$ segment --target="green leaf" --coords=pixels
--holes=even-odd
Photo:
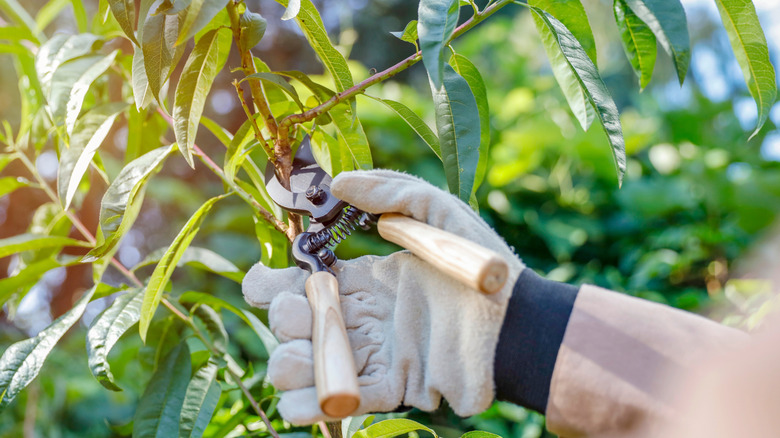
[[[342,420],[341,423],[342,436],[345,438],[352,438],[355,432],[356,432],[363,427],[367,427],[372,423],[376,416],[374,415],[359,415],[361,416],[348,417]]]
[[[563,23],[565,27],[569,30],[580,43],[594,64],[597,64],[597,57],[596,46],[593,35],[586,12],[580,0],[529,0],[528,5],[537,7],[547,12]]]
[[[140,315],[140,310],[143,297],[143,289],[135,288],[120,296],[107,308],[94,319],[88,330],[86,338],[86,345],[89,367],[93,375],[105,388],[115,391],[121,391],[120,387],[116,385],[108,361],[108,356],[112,348],[123,334],[138,322]]]
[[[223,65],[218,65],[219,51],[230,47],[230,33],[222,32],[220,38],[220,29],[214,29],[205,34],[197,43],[191,53],[184,67],[176,89],[173,111],[174,131],[178,146],[190,166],[194,168],[192,150],[207,97],[213,82],[218,72],[222,69]]]
[[[92,246],[87,242],[60,236],[52,236],[32,234],[20,234],[0,240],[0,258],[24,251],[36,250],[44,248],[61,247],[70,246],[87,247]]]
[[[63,34],[57,34],[44,44],[39,50],[36,56],[35,67],[44,95],[48,98],[51,88],[51,83],[53,75],[60,65],[67,61],[74,59],[93,52],[104,42],[99,36],[90,34],[82,34],[70,36]]]
[[[279,345],[279,341],[275,337],[267,326],[260,321],[254,314],[246,310],[242,310],[243,313],[246,319],[248,319],[251,327],[259,337],[267,352],[269,357]]]
[[[770,60],[766,39],[757,16],[752,0],[715,0],[736,58],[742,70],[745,81],[749,90],[757,105],[758,111],[757,126],[751,137],[755,136],[763,126],[767,119],[777,96],[777,88],[774,68]]]
[[[10,154],[4,154],[0,155],[0,172],[10,163],[18,158],[18,156],[15,152]]]
[[[170,15],[161,14],[157,15],[149,15],[144,22],[142,35],[139,35],[143,56],[143,63],[149,88],[156,101],[161,102],[159,94],[168,76],[176,56],[176,51],[174,44],[179,33],[179,23],[178,15]]]
[[[301,0],[290,0],[284,13],[281,19],[284,20],[289,20],[295,18],[298,14],[300,10],[301,6]]]
[[[137,405],[136,411],[133,421],[133,438],[168,438],[178,436],[179,432],[179,420],[192,371],[190,355],[186,342],[181,342],[171,351],[153,375]]]
[[[82,108],[83,102],[92,83],[106,71],[113,63],[119,51],[115,50],[107,56],[93,55],[76,58],[65,62],[59,66],[52,76],[51,90],[49,100],[53,121],[58,125],[65,124],[68,135],[72,135],[75,124]]]
[[[223,168],[225,178],[229,181],[233,181],[238,171],[251,151],[259,145],[254,136],[254,132],[252,128],[252,124],[257,122],[260,114],[256,113],[252,119],[247,119],[239,128],[228,146],[224,159],[225,160]]]
[[[596,110],[597,115],[607,135],[612,151],[615,162],[618,184],[621,186],[626,167],[625,145],[618,110],[596,68],[579,43],[561,22],[538,8],[530,7],[538,19],[551,31],[555,34],[558,46],[576,76],[590,103]]]
[[[88,23],[88,19],[84,4],[82,0],[71,0],[70,2],[73,8],[73,12],[79,33],[83,33],[87,31]]]
[[[79,258],[71,256],[63,256],[59,259],[51,258],[46,258],[32,263],[26,266],[19,272],[1,280],[0,281],[0,307],[15,294],[21,290],[28,290],[37,283],[44,274],[49,271],[56,268],[66,266],[71,266],[79,263]]]
[[[215,410],[221,394],[221,388],[216,379],[219,364],[211,358],[207,363],[196,372],[189,383],[184,398],[179,424],[179,438],[198,438],[202,436]]]
[[[309,89],[320,102],[323,102],[331,98],[335,93],[334,91],[314,81],[306,74],[299,71],[280,71],[274,73],[296,79]]]
[[[0,359],[0,410],[6,407],[39,373],[47,357],[59,340],[82,316],[86,307],[97,287],[92,287],[65,313],[34,337],[15,343],[6,349]]]
[[[226,194],[209,199],[195,212],[180,231],[163,256],[153,272],[148,282],[145,293],[139,327],[141,337],[145,342],[148,329],[155,311],[162,297],[163,289],[169,280],[177,264],[183,255],[184,251],[189,245],[197,233],[202,222],[208,212],[215,203],[230,194]]]
[[[107,0],[111,12],[119,24],[126,36],[136,45],[140,45],[135,36],[134,28],[135,26],[135,6],[133,0]]]
[[[192,247],[188,247],[184,252],[176,267],[187,265],[199,269],[223,276],[240,284],[245,274],[241,271],[232,263],[220,255],[206,248]],[[147,255],[144,259],[132,268],[133,271],[157,262],[161,259],[167,249],[164,247],[156,250]]]
[[[59,163],[57,185],[60,201],[64,209],[68,209],[77,189],[95,154],[109,132],[116,118],[127,106],[124,102],[114,102],[92,109],[76,122],[70,141],[70,147],[62,151]]]
[[[152,101],[153,97],[150,88],[146,72],[143,53],[142,49],[136,47],[134,50],[132,62],[132,71],[131,69],[132,79],[133,95],[136,108],[139,111],[147,107]]]
[[[353,160],[346,147],[337,139],[327,133],[319,126],[315,126],[314,130],[310,135],[312,151],[316,161],[329,175],[334,176],[344,171],[349,171],[354,169]],[[278,249],[273,243],[274,231],[263,224],[256,222],[256,234],[258,238],[263,246],[262,260],[264,264],[269,265]]]
[[[223,308],[233,313],[249,325],[251,326],[251,321],[245,316],[244,311],[240,309],[220,298],[206,293],[193,291],[189,291],[180,295],[178,301],[183,304],[187,303],[194,304],[207,304],[213,308],[218,310]]]
[[[23,26],[7,26],[3,27],[0,27],[0,39],[6,40],[14,42],[19,42],[23,40],[27,40],[32,42],[37,43],[37,38],[31,33],[29,29]]]
[[[456,72],[466,80],[475,98],[479,113],[480,131],[479,158],[475,175],[474,184],[472,192],[475,192],[482,182],[487,170],[487,161],[489,154],[490,141],[491,137],[490,118],[490,113],[486,87],[483,78],[475,65],[464,56],[458,54],[454,54],[450,59],[450,63]]]
[[[252,49],[260,42],[267,28],[267,21],[259,14],[247,10],[240,18],[240,37],[239,42],[240,46],[240,50],[245,51]]]
[[[445,74],[444,68],[447,46],[453,34],[459,18],[459,5],[458,0],[421,0],[418,9],[418,19],[417,30],[424,65],[433,84],[433,89],[441,89]]]
[[[20,188],[30,185],[26,182],[16,177],[10,177],[0,177],[0,198],[11,193]]]
[[[443,73],[443,81],[440,88],[436,88],[432,83],[436,117],[436,122],[445,174],[450,191],[458,196],[463,202],[468,202],[474,185],[476,171],[479,159],[480,137],[480,125],[479,110],[474,96],[466,80],[462,77],[448,64],[444,64]]]
[[[462,435],[461,438],[503,438],[499,435],[483,431],[471,431]]]
[[[351,73],[344,57],[333,45],[329,39],[326,30],[319,13],[311,1],[312,0],[301,0],[300,10],[298,14],[295,18],[307,39],[310,45],[315,51],[333,78],[337,91],[341,92],[353,86],[353,81]],[[289,4],[289,0],[277,0],[277,2],[287,7]],[[351,102],[351,113],[355,112],[354,98]]]
[[[18,25],[25,27],[29,33],[35,35],[36,39],[35,43],[44,42],[46,38],[42,31],[38,29],[38,27],[36,23],[26,10],[15,0],[0,0],[0,9],[10,20]]]
[[[441,160],[441,152],[438,138],[428,125],[411,109],[399,102],[387,99],[383,99],[366,95],[366,96],[376,100],[386,105],[403,119],[420,137],[433,151]]]
[[[71,0],[50,0],[43,5],[37,13],[35,19],[38,29],[45,30],[53,20],[55,20],[69,4]]]
[[[177,46],[182,44],[194,36],[216,16],[220,11],[226,7],[228,0],[192,0],[189,7],[186,10],[186,15],[182,23],[178,32],[178,37],[175,42]]]
[[[266,83],[270,84],[279,88],[293,98],[293,99],[302,111],[304,107],[297,92],[294,87],[279,75],[274,73],[259,72],[245,77],[241,82],[248,80],[261,80]]]
[[[212,344],[216,351],[222,354],[225,354],[228,343],[228,335],[219,313],[212,308],[205,304],[196,305],[193,314],[203,322],[211,338]]]
[[[89,252],[84,258],[84,262],[93,262],[113,249],[119,241],[130,228],[135,219],[143,197],[143,189],[148,179],[159,170],[160,166],[173,149],[174,145],[170,145],[155,149],[134,160],[123,168],[104,194],[101,203],[99,237],[103,236],[100,246]],[[137,204],[137,209],[128,208]]]
[[[431,433],[434,437],[438,437],[435,431],[422,424],[411,420],[398,418],[382,421],[354,433],[353,438],[390,438],[401,435],[407,434],[414,431],[425,431]]]
[[[373,165],[371,152],[367,137],[360,121],[356,116],[351,116],[350,106],[346,103],[340,103],[330,110],[328,113],[331,117],[338,133],[338,138],[349,151],[358,168],[364,170],[371,169]]]
[[[656,59],[657,47],[656,39],[651,30],[626,4],[624,0],[614,0],[613,8],[616,21],[621,34],[621,40],[627,56],[634,70],[639,78],[640,88],[644,89],[650,82],[653,72]]]
[[[232,140],[232,134],[223,127],[218,123],[211,119],[207,117],[201,117],[201,124],[205,126],[226,148]]]
[[[394,36],[398,38],[403,41],[410,43],[417,48],[417,41],[418,37],[417,30],[418,22],[419,21],[415,20],[410,21],[402,32],[389,32]]]
[[[690,61],[690,43],[685,12],[679,0],[625,0],[630,9],[651,29],[662,46],[673,59],[680,84],[684,81]]]
[[[596,116],[592,106],[588,100],[586,94],[581,85],[576,73],[560,48],[557,37],[553,31],[546,25],[544,21],[534,15],[534,22],[541,39],[553,71],[554,76],[560,87],[573,113],[584,130],[588,130]]]

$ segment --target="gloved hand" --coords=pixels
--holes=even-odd
[[[494,399],[493,364],[496,345],[512,289],[524,265],[502,239],[468,206],[453,196],[413,176],[386,170],[344,172],[334,179],[331,189],[334,195],[369,213],[398,212],[473,241],[504,256],[509,266],[509,275],[504,289],[492,295],[483,295],[442,274],[430,265],[407,251],[401,251],[386,257],[366,256],[348,261],[339,261],[333,269],[338,279],[343,314],[359,377],[361,403],[356,414],[391,411],[403,405],[430,411],[438,408],[442,395],[458,415],[467,416],[484,411]],[[331,420],[320,411],[314,385],[312,344],[311,309],[305,296],[304,285],[309,273],[297,267],[275,270],[257,263],[247,274],[242,285],[246,302],[256,307],[269,308],[270,328],[282,343],[270,357],[268,375],[272,384],[283,392],[278,408],[284,418],[295,424],[310,424],[320,420]]]

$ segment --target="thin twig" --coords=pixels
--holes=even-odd
[[[265,152],[269,159],[274,160],[274,151],[268,145],[249,107],[244,96],[243,90],[238,80],[234,80],[233,83],[242,106],[254,130],[256,139],[261,143]]]

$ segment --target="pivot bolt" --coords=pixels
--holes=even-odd
[[[325,198],[325,193],[323,189],[315,185],[311,185],[305,193],[306,198],[311,202],[316,205],[320,205],[324,202]]]

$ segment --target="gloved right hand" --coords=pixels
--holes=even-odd
[[[509,265],[509,276],[503,289],[492,295],[484,295],[441,273],[432,266],[404,250],[386,257],[366,256],[350,261],[341,261],[333,268],[339,283],[342,310],[359,377],[361,404],[355,414],[392,411],[402,405],[428,410],[436,409],[444,396],[457,414],[464,416],[480,413],[494,400],[493,363],[497,342],[512,289],[524,265],[501,238],[468,206],[455,197],[413,176],[386,170],[344,172],[333,180],[333,194],[364,211],[376,214],[391,212],[400,213],[475,242],[502,255]],[[296,424],[310,424],[320,420],[331,420],[320,411],[314,386],[311,320],[311,309],[305,296],[304,284],[309,273],[299,268],[271,269],[257,263],[243,281],[244,296],[248,304],[269,309],[270,328],[282,343],[274,352],[269,362],[268,374],[272,383],[283,392],[278,408],[285,419]]]

